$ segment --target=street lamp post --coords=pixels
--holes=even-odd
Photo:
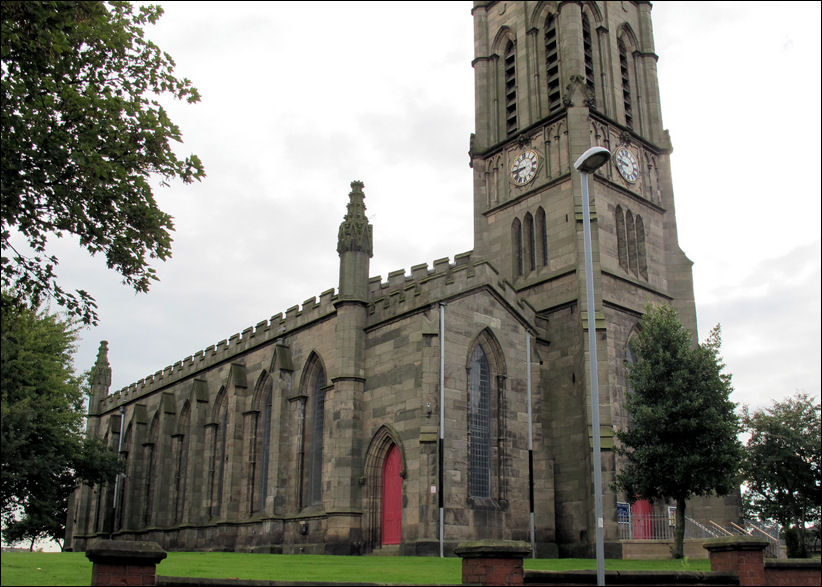
[[[582,192],[587,308],[590,357],[590,384],[592,423],[594,490],[597,573],[597,585],[604,586],[604,524],[602,500],[601,453],[598,378],[596,340],[596,323],[594,297],[592,252],[588,182],[588,175],[609,161],[611,152],[602,147],[592,147],[583,153],[573,165],[580,172]]]

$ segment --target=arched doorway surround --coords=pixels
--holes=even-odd
[[[401,540],[402,495],[403,483],[406,476],[406,468],[404,451],[398,434],[388,425],[381,427],[374,435],[367,451],[365,460],[363,506],[363,550],[368,552],[385,544],[399,544]],[[388,505],[397,511],[389,516],[390,523],[395,525],[389,530],[395,534],[383,537],[385,520],[383,503],[386,498],[399,501]],[[386,470],[392,478],[388,480],[388,490],[390,495],[386,497]],[[395,516],[399,516],[398,529]]]

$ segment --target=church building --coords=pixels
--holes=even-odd
[[[460,541],[491,538],[529,541],[538,556],[593,556],[595,535],[592,448],[594,434],[600,437],[606,556],[622,557],[628,499],[610,487],[621,461],[614,452],[615,431],[626,426],[626,362],[634,360],[627,344],[648,304],[671,304],[697,339],[691,264],[678,244],[670,164],[671,145],[661,117],[650,1],[535,1],[473,2],[476,131],[470,136],[474,229],[474,250],[388,274],[387,279],[369,276],[373,232],[366,213],[364,183],[353,181],[338,236],[339,278],[337,286],[112,393],[106,341],[100,344],[89,404],[88,431],[119,451],[128,466],[114,484],[76,489],[70,506],[66,546],[81,551],[95,538],[151,540],[170,550],[356,554],[380,551],[402,554],[449,555]],[[572,163],[592,145],[608,148],[612,159],[590,176],[595,316],[587,313],[581,179]],[[736,500],[712,498],[689,501],[689,516],[696,519],[738,520]],[[596,329],[600,427],[592,430],[588,329]],[[638,502],[634,507],[666,514],[666,504]]]

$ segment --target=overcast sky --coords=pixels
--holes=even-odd
[[[88,289],[99,303],[100,326],[83,330],[76,360],[79,371],[92,366],[100,339],[109,341],[114,391],[337,285],[336,237],[352,179],[365,182],[367,214],[374,227],[372,276],[472,250],[472,180],[467,154],[474,118],[472,2],[426,3],[233,3],[163,2],[166,13],[146,34],[176,60],[178,76],[190,78],[204,97],[199,105],[171,104],[170,116],[183,130],[182,155],[199,154],[208,175],[202,183],[156,189],[159,206],[176,218],[172,260],[156,266],[160,279],[147,294],[134,294],[97,258],[92,259],[65,238],[53,248],[64,259],[58,270],[65,285]],[[672,164],[680,245],[693,263],[700,340],[719,322],[723,327],[723,356],[734,381],[733,401],[758,407],[801,391],[820,396],[820,3],[654,2],[653,13],[663,118],[674,145]]]

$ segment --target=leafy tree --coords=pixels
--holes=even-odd
[[[743,424],[750,437],[746,444],[743,472],[747,489],[744,495],[746,509],[761,519],[778,522],[785,530],[789,557],[807,557],[808,534],[806,528],[809,523],[815,522],[818,527],[822,510],[822,430],[819,401],[806,394],[797,394],[783,401],[774,401],[770,407],[752,412],[746,405],[743,410]]]
[[[36,500],[29,505],[23,518],[11,522],[9,526],[4,529],[3,536],[4,543],[13,544],[25,541],[29,541],[29,550],[33,550],[37,539],[43,539],[54,538],[62,550],[65,527],[65,521],[61,524],[59,520],[61,507],[57,500]]]
[[[627,398],[630,426],[616,433],[621,445],[617,451],[626,458],[626,466],[617,474],[615,486],[625,492],[630,502],[640,498],[651,500],[670,499],[676,503],[676,520],[674,558],[683,558],[686,501],[693,496],[726,495],[736,490],[741,456],[741,444],[737,438],[739,423],[729,396],[732,389],[730,375],[722,374],[720,327],[716,326],[703,344],[694,344],[690,333],[682,326],[674,309],[667,305],[647,309],[637,334],[629,343],[637,358],[636,363],[627,365],[632,389]]]
[[[77,338],[77,328],[74,322],[62,320],[57,316],[4,304],[2,308],[0,338],[0,393],[2,404],[0,414],[0,455],[2,462],[0,473],[0,513],[6,538],[17,539],[48,536],[60,541],[64,535],[69,497],[76,484],[83,482],[92,484],[112,481],[122,468],[119,456],[103,445],[99,439],[85,439],[82,432],[84,419],[83,384],[73,371],[72,356]]]
[[[174,60],[145,38],[142,26],[156,22],[163,12],[159,6],[141,6],[135,10],[129,2],[45,1],[5,1],[0,3],[2,56],[2,220],[0,227],[2,246],[2,287],[17,294],[15,299],[3,299],[37,308],[44,299],[51,298],[87,324],[97,324],[96,302],[86,290],[66,291],[57,283],[57,257],[46,252],[48,237],[74,235],[90,254],[104,253],[108,267],[115,270],[138,292],[145,292],[156,275],[148,260],[170,258],[172,218],[157,207],[148,179],[156,174],[165,186],[175,177],[189,183],[206,175],[196,154],[180,160],[171,148],[170,141],[181,141],[181,133],[156,99],[164,93],[196,103],[200,96],[189,80],[174,77]]]

